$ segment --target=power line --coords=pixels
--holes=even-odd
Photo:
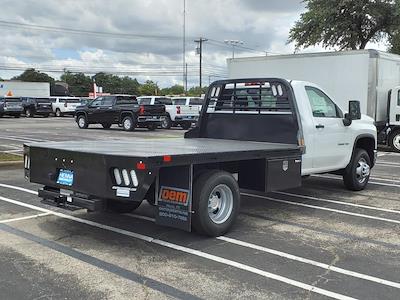
[[[183,38],[179,36],[167,35],[156,35],[140,34],[124,33],[112,32],[98,31],[77,29],[71,28],[50,26],[31,24],[15,22],[0,20],[0,27],[7,27],[19,29],[44,31],[61,32],[75,34],[82,34],[93,35],[106,36],[114,38],[131,39],[179,39]]]

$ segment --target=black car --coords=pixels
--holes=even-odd
[[[1,97],[0,100],[0,117],[1,117],[5,115],[12,116],[18,118],[19,118],[22,112],[23,111],[21,98],[17,97]]]
[[[75,113],[75,119],[80,129],[87,128],[91,124],[101,124],[105,128],[109,128],[114,124],[122,126],[124,130],[131,131],[138,127],[146,127],[150,130],[155,130],[162,122],[166,114],[164,105],[139,105],[135,96],[129,95],[112,95],[108,96],[100,96],[85,105],[77,107]]]
[[[36,115],[40,115],[46,117],[53,113],[52,108],[51,100],[48,98],[23,97],[22,100],[23,113],[24,113],[26,117],[33,117]]]

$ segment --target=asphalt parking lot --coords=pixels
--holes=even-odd
[[[314,176],[303,181],[303,187],[283,192],[265,195],[243,194],[240,218],[229,234],[214,239],[154,225],[154,207],[144,202],[134,214],[88,213],[83,210],[67,211],[42,204],[36,194],[38,186],[25,181],[22,168],[0,168],[0,293],[2,299],[161,299],[165,298],[192,299],[236,299],[240,298],[273,299],[400,299],[400,154],[380,151],[377,165],[373,170],[368,188],[360,192],[346,191],[339,177],[331,175]],[[150,132],[146,129],[126,133],[117,127],[106,130],[93,126],[86,130],[79,130],[71,118],[48,118],[22,119],[2,118],[0,122],[0,150],[19,154],[23,143],[31,141],[100,140],[111,142],[116,139],[151,138],[167,138],[183,136],[184,131],[180,129]]]

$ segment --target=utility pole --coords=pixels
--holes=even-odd
[[[183,0],[183,84],[185,93],[186,95],[187,89],[187,74],[186,55],[186,0]]]
[[[203,42],[205,42],[209,40],[201,37],[199,38],[200,39],[193,41],[197,43],[196,52],[198,54],[199,54],[199,81],[200,91],[202,88],[202,46]]]

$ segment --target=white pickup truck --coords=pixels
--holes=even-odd
[[[210,85],[199,120],[195,127],[185,133],[185,138],[163,139],[133,139],[129,141],[76,141],[36,143],[25,145],[24,154],[25,175],[30,181],[44,186],[39,192],[39,196],[49,201],[53,199],[55,205],[76,206],[93,210],[101,210],[107,207],[119,212],[135,211],[144,199],[156,206],[156,224],[190,231],[193,227],[198,233],[214,236],[225,234],[232,226],[239,212],[241,197],[240,189],[264,193],[294,188],[301,185],[301,176],[322,173],[342,174],[346,187],[352,190],[361,190],[366,187],[376,156],[376,129],[371,118],[361,115],[359,101],[349,101],[349,112],[345,114],[326,93],[315,84],[299,81],[292,81],[276,78],[252,78],[217,81]]]
[[[50,100],[52,104],[52,109],[56,117],[61,117],[65,115],[72,115],[74,114],[77,107],[81,105],[81,99],[77,97],[51,97]]]
[[[168,129],[174,126],[180,126],[184,129],[189,129],[192,123],[194,123],[198,120],[199,112],[197,105],[195,106],[188,105],[182,104],[176,104],[172,98],[163,96],[143,96],[137,98],[139,103],[145,105],[164,104],[166,108],[166,117],[160,126],[164,129]],[[183,97],[178,99],[184,99]],[[186,104],[186,98],[185,101]]]

